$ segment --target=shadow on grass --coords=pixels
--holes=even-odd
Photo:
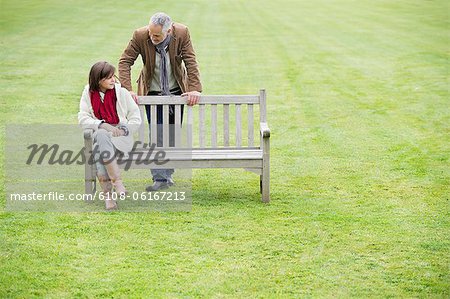
[[[259,191],[259,176],[255,174],[242,170],[228,169],[223,169],[203,170],[194,171],[194,176],[192,188],[192,198],[194,206],[224,206],[240,204],[246,206],[264,205],[261,201],[261,194]]]

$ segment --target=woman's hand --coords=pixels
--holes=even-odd
[[[102,123],[99,128],[104,129],[109,132],[111,132],[113,137],[125,136],[125,132],[123,130],[113,126],[107,123]]]

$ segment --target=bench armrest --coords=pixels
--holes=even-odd
[[[84,139],[88,140],[91,139],[92,139],[94,130],[92,129],[85,129],[84,132]]]
[[[267,123],[260,123],[260,132],[262,137],[265,138],[269,138],[270,136],[270,130]]]

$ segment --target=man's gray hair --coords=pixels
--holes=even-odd
[[[166,14],[162,12],[159,12],[155,14],[150,18],[150,23],[162,26],[162,30],[165,34],[171,26],[172,25],[172,21],[170,17]]]

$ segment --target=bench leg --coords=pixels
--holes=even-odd
[[[95,165],[90,165],[87,163],[86,162],[85,169],[85,194],[94,194],[96,190],[96,169]]]
[[[262,186],[262,201],[266,203],[268,203],[270,200],[270,186],[269,167],[265,168],[263,168],[263,172],[262,179],[260,182]]]
[[[97,171],[95,163],[92,163],[91,159],[92,149],[92,133],[86,134],[86,131],[85,133],[85,149],[84,153],[85,157],[85,194],[94,194],[96,190],[96,173]]]
[[[93,180],[86,179],[85,182],[85,194],[94,194],[95,192],[96,186],[96,182],[97,181]]]
[[[260,175],[260,192],[262,195],[262,190],[263,182],[262,184],[263,177],[264,176]]]
[[[270,202],[270,143],[269,138],[263,138],[263,160],[261,180],[260,180],[262,187],[262,201],[266,203]]]

